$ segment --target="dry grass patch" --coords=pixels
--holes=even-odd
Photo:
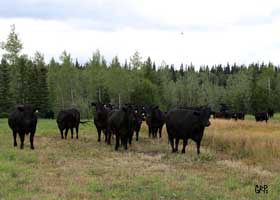
[[[254,128],[252,122],[213,121],[211,126],[206,129],[205,137],[202,144],[201,155],[197,156],[195,143],[191,141],[187,148],[186,154],[173,154],[167,141],[167,135],[164,127],[162,139],[149,139],[146,125],[142,128],[139,142],[134,141],[127,152],[121,148],[119,152],[114,152],[114,145],[110,146],[104,143],[104,137],[101,143],[97,142],[96,130],[92,126],[82,126],[79,140],[73,139],[61,140],[54,121],[48,120],[39,121],[40,127],[35,137],[35,151],[30,151],[27,139],[24,151],[12,147],[12,137],[7,127],[0,129],[1,138],[0,143],[0,184],[4,186],[0,188],[0,199],[107,199],[137,199],[141,200],[146,199],[235,199],[239,197],[243,199],[260,199],[264,197],[276,200],[280,193],[280,185],[279,172],[275,170],[268,170],[263,161],[253,164],[244,162],[249,160],[257,162],[254,154],[244,154],[244,157],[238,157],[233,152],[240,147],[238,143],[244,139],[243,150],[252,147],[251,140],[259,143],[263,142],[261,135]],[[255,183],[265,183],[269,185],[270,193],[266,196],[257,196],[254,191]],[[277,123],[272,128],[276,132],[268,133],[272,138],[277,137]],[[224,143],[229,146],[221,150],[219,145]],[[252,130],[245,130],[247,134],[240,134],[244,127]],[[268,155],[267,160],[272,159]]]

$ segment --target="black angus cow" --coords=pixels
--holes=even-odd
[[[213,113],[213,118],[227,119],[231,119],[233,115],[231,112],[226,111],[226,112],[211,112],[211,115]]]
[[[236,112],[232,113],[232,118],[236,120],[239,119],[240,120],[244,120],[245,118],[245,113],[243,112]]]
[[[57,120],[57,124],[61,134],[61,138],[64,139],[64,138],[67,139],[67,135],[70,128],[71,131],[71,137],[73,140],[73,130],[75,127],[76,131],[76,139],[78,139],[79,125],[81,121],[80,120],[80,113],[77,109],[73,108],[70,109],[62,110],[58,113]],[[65,131],[64,136],[63,133],[64,129]]]
[[[268,118],[269,120],[268,113],[266,112],[259,112],[254,114],[256,121],[257,122],[262,121],[266,121],[267,124]]]
[[[142,106],[134,106],[136,105],[132,106],[133,112],[131,116],[133,121],[133,127],[130,134],[129,139],[129,144],[131,144],[133,137],[135,131],[136,134],[136,141],[140,140],[139,139],[139,134],[141,127],[141,125],[144,119],[145,114],[143,108],[142,110]]]
[[[16,137],[18,132],[20,139],[21,143],[20,148],[23,149],[24,147],[24,143],[25,135],[28,135],[30,132],[30,148],[34,150],[34,145],[33,143],[36,130],[37,121],[37,117],[35,113],[37,110],[31,105],[20,105],[16,107],[16,109],[9,114],[8,121],[9,127],[12,129],[13,133],[14,142],[14,146],[18,146],[17,145]]]
[[[195,141],[197,145],[197,154],[201,153],[200,152],[200,145],[203,135],[205,127],[211,126],[210,125],[209,117],[210,119],[211,109],[208,107],[204,107],[199,110],[177,109],[170,110],[167,114],[166,119],[166,125],[169,141],[172,148],[172,152],[178,152],[178,148],[179,140],[182,139],[183,143],[182,153],[185,153],[185,148],[189,138]],[[174,145],[174,138],[175,140],[175,148]]]
[[[108,140],[110,143],[111,135],[112,134],[114,134],[116,138],[115,150],[117,151],[119,147],[121,139],[121,143],[124,147],[126,151],[127,149],[127,143],[132,131],[133,130],[135,121],[134,116],[134,110],[129,106],[125,107],[123,107],[119,110],[114,110],[109,113],[108,120],[108,125],[107,130],[108,136]]]
[[[51,110],[47,110],[44,115],[44,118],[49,119],[54,119],[54,112]]]
[[[268,108],[267,113],[268,113],[268,117],[271,118],[274,116],[274,110],[270,108]]]
[[[94,113],[93,120],[94,118],[94,123],[96,127],[98,134],[98,142],[102,141],[101,140],[101,132],[102,130],[105,136],[105,143],[106,141],[109,145],[109,142],[107,142],[107,122],[109,114],[113,108],[113,105],[112,107],[108,104],[104,104],[99,102],[97,103],[93,102],[90,104],[96,108]]]
[[[158,106],[148,106],[144,108],[146,113],[146,122],[148,126],[149,130],[149,137],[151,137],[151,135],[155,138],[157,137],[157,133],[159,132],[159,136],[161,139],[162,133],[162,128],[165,122],[165,114],[160,110]]]

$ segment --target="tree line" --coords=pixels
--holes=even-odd
[[[219,110],[220,104],[224,103],[229,105],[231,111],[242,111],[249,113],[266,110],[271,107],[276,111],[280,111],[280,67],[270,63],[254,63],[247,65],[228,64],[226,65],[200,66],[197,71],[193,64],[177,66],[169,65],[164,62],[158,65],[149,57],[143,60],[137,51],[122,65],[116,55],[109,64],[97,49],[85,64],[80,64],[78,60],[74,60],[67,51],[63,51],[58,61],[53,58],[46,64],[42,53],[38,52],[32,57],[20,53],[23,45],[15,31],[15,26],[11,25],[11,31],[6,41],[0,44],[5,53],[1,56],[0,73],[0,116],[5,117],[15,104],[31,103],[39,110],[43,117],[49,111],[56,113],[63,108],[74,107],[79,108],[83,117],[92,117],[91,102],[96,101],[113,104],[117,106],[127,103],[133,103],[143,105],[159,105],[162,110],[168,110],[174,107],[209,105],[214,110]]]

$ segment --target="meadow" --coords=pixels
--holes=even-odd
[[[118,199],[122,200],[141,199],[214,199],[244,199],[279,199],[280,195],[280,115],[276,115],[274,119],[266,123],[256,123],[250,116],[244,121],[222,120],[212,119],[210,127],[206,128],[201,147],[201,154],[197,156],[195,143],[191,141],[187,147],[186,154],[172,153],[168,142],[165,128],[161,139],[149,139],[146,124],[142,124],[139,143],[134,140],[128,151],[121,149],[117,152],[114,151],[114,145],[110,146],[104,143],[104,137],[101,143],[98,143],[96,130],[92,123],[80,127],[79,139],[71,139],[68,134],[68,140],[61,140],[55,120],[39,119],[34,145],[35,151],[30,150],[29,138],[25,138],[25,150],[13,147],[12,135],[7,123],[7,119],[0,119],[0,199],[55,199]],[[255,184],[268,186],[268,193],[255,193]]]

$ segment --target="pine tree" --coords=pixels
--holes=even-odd
[[[124,69],[127,70],[128,70],[128,66],[126,58],[125,60]]]
[[[154,72],[155,70],[156,72],[156,65],[154,61],[153,63],[153,68],[152,66]]]
[[[183,77],[184,75],[184,69],[183,62],[180,67],[180,71],[179,71],[181,76]]]
[[[21,104],[28,103],[27,98],[28,100],[28,81],[27,81],[29,76],[30,70],[30,66],[32,65],[31,61],[29,61],[26,55],[22,55],[24,56],[20,56],[17,60],[16,58],[15,68],[17,69],[16,71],[15,78],[16,82],[15,89],[15,96],[16,102]]]
[[[5,58],[2,58],[0,66],[0,113],[9,111],[12,105],[10,91],[10,75],[9,66]]]
[[[171,75],[173,82],[176,82],[177,80],[176,73],[174,69],[174,67],[172,64],[170,69],[171,71]]]
[[[36,98],[36,104],[35,104],[40,111],[43,115],[44,116],[47,111],[50,110],[49,90],[48,87],[47,81],[47,77],[48,71],[44,61],[44,55],[38,52],[35,53],[35,54],[33,66],[33,74],[35,74],[34,81],[37,85],[35,89],[34,87],[34,90],[37,91]]]
[[[154,82],[154,78],[153,73],[154,72],[152,68],[152,62],[150,57],[149,56],[145,62],[144,62],[143,66],[144,78],[145,78],[151,81],[152,82]]]
[[[112,59],[111,66],[109,67],[114,68],[120,68],[121,66],[121,65],[117,56],[116,56]]]

